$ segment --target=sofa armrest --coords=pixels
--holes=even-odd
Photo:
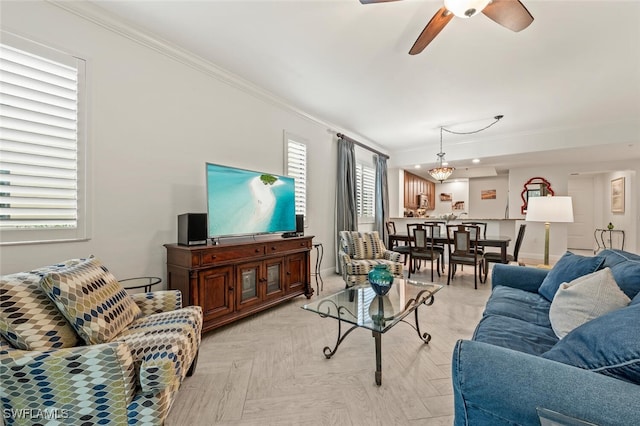
[[[134,363],[128,345],[122,342],[118,342],[45,351],[25,351],[12,348],[4,341],[0,348],[0,372],[2,413],[7,424],[31,424],[34,418],[47,418],[56,419],[62,424],[76,425],[92,423],[97,425],[103,418],[108,418],[115,424],[127,424],[127,406],[133,399],[136,387]]]
[[[132,294],[131,296],[142,312],[144,316],[150,315],[156,313],[173,311],[182,308],[182,293],[178,290],[168,290],[166,291],[158,291],[143,293]]]
[[[539,424],[537,408],[544,408],[569,417],[597,424],[637,425],[640,418],[640,386],[597,373],[524,353],[480,342],[470,341],[458,341],[454,350],[452,366],[455,408],[455,425],[490,424],[494,425]]]
[[[498,263],[494,265],[491,278],[492,289],[499,285],[516,288],[532,292],[537,293],[538,289],[549,271],[548,269],[518,266],[503,264]]]

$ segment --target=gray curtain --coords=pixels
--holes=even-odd
[[[385,223],[389,220],[389,201],[387,179],[387,158],[378,155],[374,155],[374,160],[376,167],[375,194],[375,228],[386,245],[387,235]]]
[[[337,171],[336,194],[336,218],[335,222],[336,226],[336,272],[341,273],[341,265],[338,255],[340,242],[339,235],[339,231],[346,230],[352,231],[357,230],[356,182],[356,163],[355,158],[354,143],[348,139],[338,138],[338,156]]]

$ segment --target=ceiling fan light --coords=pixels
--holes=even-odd
[[[456,16],[462,18],[468,18],[473,16],[482,11],[492,0],[444,0],[444,6],[451,12]]]

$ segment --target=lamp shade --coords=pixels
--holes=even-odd
[[[544,197],[532,197],[527,200],[527,212],[525,220],[535,222],[574,222],[573,214],[572,199],[568,196],[548,196]]]

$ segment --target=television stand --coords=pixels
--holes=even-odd
[[[300,295],[310,298],[314,292],[310,284],[310,251],[313,247],[312,236],[302,236],[283,239],[279,236],[252,241],[228,242],[218,240],[216,245],[196,246],[183,246],[176,244],[164,244],[167,251],[167,288],[180,290],[185,304],[202,306],[203,311],[203,332],[209,331],[284,302]]]

